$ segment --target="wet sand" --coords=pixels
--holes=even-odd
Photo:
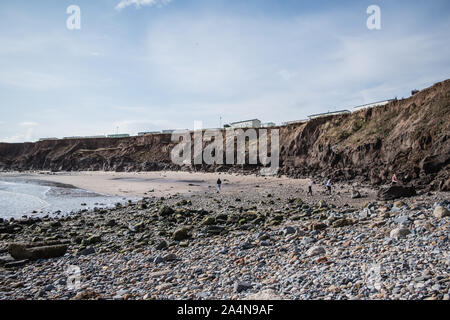
[[[244,192],[255,191],[263,193],[268,193],[282,186],[297,192],[299,196],[306,196],[309,179],[294,179],[286,177],[266,177],[251,175],[209,173],[161,171],[162,172],[126,172],[122,173],[112,172],[83,172],[37,173],[0,174],[0,176],[18,176],[26,178],[72,185],[79,188],[106,195],[126,197],[165,197],[177,194],[215,193],[217,177],[222,180],[222,194],[238,194]],[[367,186],[357,186],[363,197],[359,199],[351,199],[352,186],[345,184],[339,183],[333,186],[333,200],[342,203],[356,204],[366,201],[375,199],[375,191]],[[310,200],[317,200],[329,198],[325,191],[325,181],[316,181],[313,186],[314,195]]]

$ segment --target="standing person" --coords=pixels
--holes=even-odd
[[[392,184],[397,184],[398,182],[396,174],[394,173],[392,177]]]
[[[328,180],[326,184],[327,190],[329,195],[331,195],[331,193],[332,179],[330,178],[328,178]]]
[[[221,182],[220,178],[218,178],[217,183],[217,193],[220,193],[221,189],[222,180]]]
[[[312,190],[312,185],[313,183],[311,179],[310,178],[308,185],[308,192],[307,194],[312,196],[313,195]]]

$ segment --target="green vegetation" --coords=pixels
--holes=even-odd
[[[340,141],[341,141],[345,140],[352,135],[351,134],[351,133],[347,131],[343,131],[339,134],[338,139]]]
[[[365,123],[365,119],[362,119],[358,120],[358,121],[354,123],[353,128],[352,127],[353,132],[357,132],[358,131],[363,127],[366,122]]]

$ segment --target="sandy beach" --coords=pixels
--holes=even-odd
[[[309,179],[295,179],[283,176],[279,177],[216,173],[170,171],[152,172],[89,172],[65,172],[55,173],[43,172],[37,173],[31,172],[10,174],[0,173],[0,177],[20,177],[32,180],[48,181],[70,185],[101,194],[124,197],[165,197],[178,194],[183,195],[191,194],[216,192],[216,182],[219,177],[222,181],[222,194],[232,195],[250,191],[266,192],[282,186],[303,196],[307,193]],[[375,199],[376,191],[368,186],[357,186],[363,197],[359,199],[351,199],[352,186],[344,183],[338,183],[333,186],[335,200],[341,204],[348,203],[356,204]],[[325,194],[325,181],[315,180],[313,186],[313,195],[310,200],[318,200],[330,197]]]

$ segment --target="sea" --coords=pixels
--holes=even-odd
[[[97,193],[87,190],[81,189],[71,185],[52,182],[43,180],[31,179],[24,177],[0,177],[0,218],[8,219],[13,218],[18,219],[34,217],[51,216],[59,216],[72,214],[84,209],[91,210],[95,208],[110,208],[114,207],[116,203],[124,203],[135,199],[106,195]]]

